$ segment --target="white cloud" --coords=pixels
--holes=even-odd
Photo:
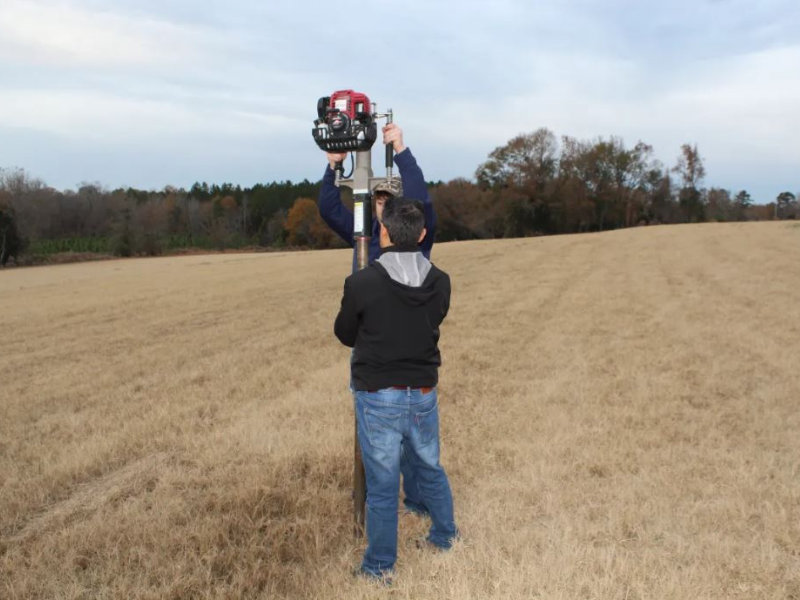
[[[677,156],[681,143],[696,142],[709,162],[709,172],[725,170],[725,165],[751,169],[756,177],[759,160],[779,164],[800,164],[800,120],[795,116],[800,102],[800,79],[791,75],[800,72],[800,46],[789,46],[706,60],[687,61],[683,67],[662,74],[651,65],[629,59],[577,53],[536,53],[528,56],[527,91],[516,95],[498,94],[496,98],[464,98],[433,109],[413,106],[410,120],[425,120],[432,144],[481,149],[481,161],[495,147],[503,144],[516,134],[547,126],[557,134],[585,138],[620,134],[630,146],[640,139],[654,145],[656,154],[668,164]]]
[[[46,2],[26,0],[4,0],[0,6],[0,55],[19,63],[76,67],[154,67],[192,62],[202,58],[202,35],[191,28],[148,17],[133,18],[103,11],[91,10],[62,2]]]
[[[521,132],[545,126],[557,133],[587,138],[620,134],[630,146],[640,139],[654,145],[658,157],[671,164],[682,142],[697,142],[712,174],[748,170],[755,179],[771,165],[800,163],[800,135],[793,110],[800,102],[800,47],[778,45],[793,37],[800,11],[788,0],[701,2],[682,0],[666,5],[590,1],[548,3],[501,0],[490,7],[476,0],[456,2],[409,0],[399,9],[389,2],[374,3],[362,21],[352,19],[363,7],[353,0],[342,0],[332,12],[323,1],[311,0],[302,6],[247,0],[222,3],[146,0],[0,0],[0,126],[24,138],[24,130],[35,130],[37,142],[51,134],[68,139],[75,152],[90,154],[103,142],[123,156],[135,145],[163,144],[165,135],[175,148],[203,147],[207,161],[196,169],[225,168],[231,146],[239,152],[231,169],[245,169],[242,159],[264,148],[281,148],[281,156],[271,156],[278,177],[316,176],[318,158],[309,134],[317,97],[347,86],[365,92],[383,109],[391,107],[430,177],[469,176],[491,150]],[[4,160],[18,161],[7,148]],[[105,181],[104,171],[92,177]]]
[[[207,107],[81,91],[62,91],[57,94],[36,90],[0,91],[0,126],[44,131],[87,141],[119,141],[122,145],[129,141],[167,136],[183,136],[189,139],[199,134],[244,137],[279,135],[298,128],[302,122],[284,115],[234,109],[223,106]]]
[[[701,131],[716,132],[724,139],[734,133],[742,143],[767,152],[779,144],[795,151],[797,157],[800,161],[800,122],[796,117],[797,108],[800,104],[800,80],[793,75],[800,72],[800,46],[772,49],[700,63],[687,75],[690,85],[681,86],[665,97],[664,102],[673,117]],[[718,149],[724,152],[724,146]]]

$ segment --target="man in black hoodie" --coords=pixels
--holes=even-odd
[[[397,535],[401,445],[405,442],[406,455],[418,479],[422,499],[433,521],[426,541],[444,550],[450,547],[457,534],[454,520],[452,495],[446,473],[439,463],[439,428],[437,394],[438,371],[441,361],[438,345],[439,327],[449,310],[450,278],[424,257],[418,245],[425,236],[425,214],[421,203],[401,198],[389,198],[384,206],[380,231],[381,255],[371,266],[346,278],[341,307],[334,326],[335,334],[344,345],[353,347],[352,376],[355,390],[358,436],[364,463],[367,486],[367,546],[361,566],[362,573],[380,577],[392,572],[397,556]]]

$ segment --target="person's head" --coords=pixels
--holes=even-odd
[[[381,220],[386,200],[395,197],[401,197],[403,193],[402,184],[399,178],[395,178],[390,181],[383,181],[375,186],[372,194],[374,211],[379,221]]]
[[[400,248],[416,248],[426,235],[424,207],[421,202],[400,197],[389,197],[384,203],[382,212],[380,242],[381,247],[394,246]]]

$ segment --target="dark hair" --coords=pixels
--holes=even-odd
[[[402,197],[390,197],[385,202],[382,215],[382,223],[386,227],[390,240],[394,246],[399,247],[414,248],[418,246],[419,238],[425,226],[425,218],[423,205],[420,201],[412,200]]]

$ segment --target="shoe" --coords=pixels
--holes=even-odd
[[[416,547],[421,550],[428,550],[438,552],[444,552],[448,551],[451,547],[443,547],[435,544],[426,538],[416,540]]]
[[[422,538],[416,540],[416,547],[419,549],[423,549],[432,550],[440,552],[445,552],[451,549],[454,542],[461,539],[460,532],[457,532],[455,537],[450,540],[450,545],[446,547],[437,544],[431,541],[428,537]]]
[[[429,517],[430,514],[427,508],[423,505],[412,504],[404,503],[404,508],[403,510],[404,514],[409,514],[414,515],[420,517]]]
[[[353,568],[352,574],[354,578],[362,579],[371,583],[380,584],[386,586],[391,586],[393,582],[392,573],[387,571],[380,575],[371,572],[363,569],[360,565]]]

